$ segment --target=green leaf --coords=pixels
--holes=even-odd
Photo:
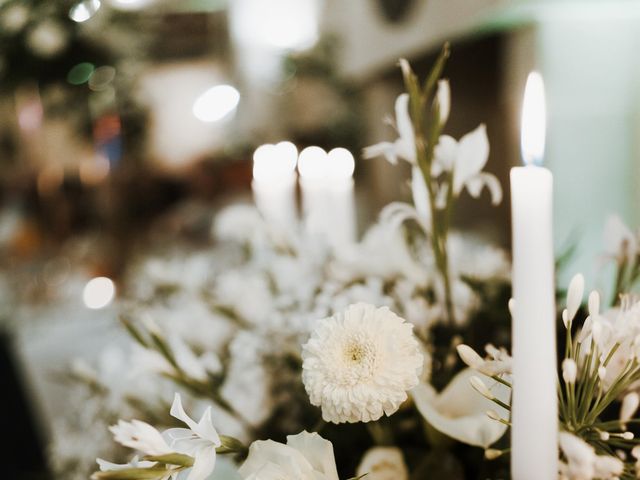
[[[153,480],[161,478],[171,472],[164,467],[156,466],[158,467],[142,468],[131,468],[119,470],[98,471],[92,474],[91,479],[94,480]]]
[[[423,93],[425,101],[431,96],[441,75],[447,60],[450,54],[450,47],[448,42],[445,42],[435,63],[425,81]]]
[[[222,445],[216,449],[216,452],[220,454],[239,453],[245,452],[246,448],[244,444],[240,441],[232,437],[220,435]]]
[[[157,462],[170,465],[178,465],[184,467],[189,467],[193,466],[194,462],[194,458],[188,455],[176,453],[167,454],[156,456],[148,456],[144,457],[144,460]]]
[[[134,326],[130,320],[123,315],[119,316],[120,321],[129,333],[134,339],[136,341],[143,347],[148,348],[148,344],[138,329]]]

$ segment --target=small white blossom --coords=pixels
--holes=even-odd
[[[412,326],[390,311],[387,307],[377,308],[371,305],[361,303],[352,305],[343,312],[317,322],[310,339],[303,347],[303,382],[312,404],[321,407],[323,418],[333,423],[374,421],[385,415],[392,415],[407,398],[407,391],[416,386],[423,366],[423,356],[418,342],[412,332]]]
[[[480,125],[473,131],[463,136],[459,142],[447,135],[440,136],[439,142],[434,151],[433,174],[438,175],[442,172],[453,172],[453,193],[457,198],[465,187],[470,195],[476,198],[480,196],[482,190],[486,185],[491,195],[491,201],[495,206],[502,201],[502,189],[498,179],[492,174],[481,171],[487,163],[489,152],[489,145],[485,125]]]
[[[112,426],[108,429],[114,434],[114,440],[124,446],[141,452],[147,455],[156,456],[168,454],[173,452],[160,432],[154,427],[145,422],[134,419],[130,422],[119,420],[117,425]]]
[[[110,427],[116,442],[150,456],[160,456],[175,453],[188,455],[194,458],[194,464],[189,470],[186,480],[206,480],[215,468],[216,450],[221,444],[218,434],[211,421],[211,407],[207,408],[201,418],[197,423],[187,415],[182,406],[180,395],[176,393],[170,412],[173,417],[185,423],[188,428],[172,428],[161,433],[154,427],[144,422],[135,419],[130,422],[120,420],[117,425]]]
[[[396,126],[399,136],[395,142],[382,142],[365,148],[363,152],[364,158],[371,158],[383,155],[391,164],[396,164],[399,158],[415,165],[416,163],[416,154],[415,137],[413,127],[409,113],[409,96],[406,92],[397,97],[395,104]]]

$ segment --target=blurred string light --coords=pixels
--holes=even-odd
[[[69,16],[74,22],[81,23],[86,21],[93,17],[100,8],[101,4],[100,0],[85,0],[76,4],[69,10]]]
[[[221,120],[228,115],[235,111],[240,100],[240,93],[233,87],[229,85],[219,85],[208,89],[195,100],[192,111],[196,118],[204,122],[215,122]]]
[[[236,0],[230,3],[231,20],[233,33],[237,41],[245,45],[271,48],[281,50],[303,50],[311,47],[318,41],[318,0]]]
[[[86,306],[91,309],[100,309],[109,305],[112,301],[115,295],[115,286],[112,280],[106,277],[97,277],[90,280],[85,286],[83,292],[83,301]]]
[[[75,85],[80,85],[86,83],[93,74],[95,69],[94,65],[88,62],[83,62],[76,65],[70,69],[67,75],[67,80],[70,84]]]

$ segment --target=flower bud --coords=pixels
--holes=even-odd
[[[474,349],[469,346],[465,344],[461,344],[456,347],[458,354],[464,363],[468,366],[473,369],[478,370],[484,365],[484,360],[480,356]]]
[[[485,458],[488,460],[493,460],[499,458],[503,453],[503,451],[495,449],[486,449],[485,452]]]
[[[584,278],[582,274],[577,274],[571,279],[567,293],[567,300],[568,322],[570,322],[575,316],[581,304],[584,292]]]
[[[488,388],[482,380],[478,376],[474,376],[470,378],[471,386],[482,395],[488,399],[492,401],[495,397]]]
[[[565,358],[562,363],[562,375],[564,380],[567,384],[571,384],[575,383],[577,375],[577,364],[573,359],[569,358]]]
[[[640,404],[640,397],[637,392],[631,392],[626,395],[623,399],[620,412],[620,420],[623,424],[628,422],[633,416],[636,412]]]

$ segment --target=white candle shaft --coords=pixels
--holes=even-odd
[[[353,178],[339,179],[329,182],[324,179],[308,179],[302,178],[301,183],[303,210],[307,228],[311,233],[321,235],[335,248],[339,248],[356,240],[356,220]]]
[[[512,330],[513,382],[511,443],[512,475],[513,480],[556,480],[558,473],[558,426],[555,310],[554,263],[552,229],[552,209],[553,177],[547,169],[534,166],[512,168],[511,173],[512,223],[513,235],[513,290],[514,306]]]
[[[254,179],[252,183],[252,188],[255,202],[258,209],[264,217],[266,221],[281,228],[293,228],[297,220],[297,216],[295,198],[295,178],[292,174],[290,178],[279,181],[261,181]]]

